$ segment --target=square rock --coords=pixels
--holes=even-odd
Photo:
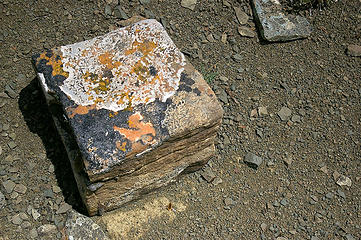
[[[170,38],[160,23],[155,20],[146,19],[89,40],[49,50],[33,57],[33,63],[55,123],[67,150],[80,193],[90,215],[100,214],[116,208],[129,201],[140,198],[146,193],[175,181],[180,174],[200,169],[215,153],[214,140],[222,119],[223,111],[214,93],[204,80],[202,76],[185,58]]]

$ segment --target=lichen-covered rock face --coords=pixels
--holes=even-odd
[[[87,41],[61,47],[61,61],[63,65],[63,71],[68,75],[60,89],[78,105],[94,105],[98,109],[105,109],[116,111],[132,108],[137,105],[153,102],[158,98],[163,102],[175,93],[178,87],[181,73],[185,64],[185,59],[183,55],[177,48],[159,23],[154,20],[144,20],[128,27],[121,28],[103,36]]]
[[[214,153],[214,137],[222,119],[223,111],[215,95],[199,73],[186,60],[183,54],[178,50],[161,25],[156,20],[143,20],[94,39],[53,49],[34,56],[33,61],[42,87],[49,104],[55,103],[61,106],[66,119],[58,128],[71,128],[59,132],[73,137],[63,137],[64,143],[70,138],[76,139],[71,145],[76,145],[79,151],[70,146],[67,150],[80,191],[91,215],[103,208],[108,210],[140,196],[144,193],[173,181],[175,177],[187,169],[196,169],[207,161]],[[60,122],[65,118],[60,113],[54,122]],[[94,192],[103,197],[95,197]],[[80,151],[80,155],[74,152]]]

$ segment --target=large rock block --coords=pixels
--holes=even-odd
[[[288,41],[305,38],[311,35],[312,29],[311,24],[307,20],[307,19],[301,16],[289,14],[287,15],[283,13],[282,6],[278,0],[252,0],[251,2],[256,22],[260,33],[262,38],[267,41],[273,42],[282,41]]]
[[[223,111],[214,93],[206,83],[200,73],[196,71],[174,44],[159,22],[153,20],[143,20],[93,39],[53,49],[33,57],[33,62],[55,122],[68,153],[81,195],[90,215],[114,209],[125,203],[137,198],[150,191],[172,182],[182,173],[195,170],[203,166],[215,152],[214,139],[222,118]]]

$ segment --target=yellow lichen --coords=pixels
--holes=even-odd
[[[67,78],[69,77],[69,73],[64,71],[63,69],[63,65],[62,60],[61,62],[62,57],[58,55],[52,54],[51,58],[47,56],[47,52],[41,53],[37,61],[37,64],[43,59],[47,61],[46,65],[52,66],[52,76],[61,75]]]

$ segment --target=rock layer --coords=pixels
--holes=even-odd
[[[90,215],[114,209],[129,201],[139,198],[148,192],[172,182],[182,173],[196,170],[203,166],[215,152],[214,139],[222,118],[223,111],[216,97],[199,72],[195,70],[176,47],[161,25],[156,20],[143,20],[94,39],[53,49],[33,57],[33,62],[53,117],[68,153],[79,190]]]

